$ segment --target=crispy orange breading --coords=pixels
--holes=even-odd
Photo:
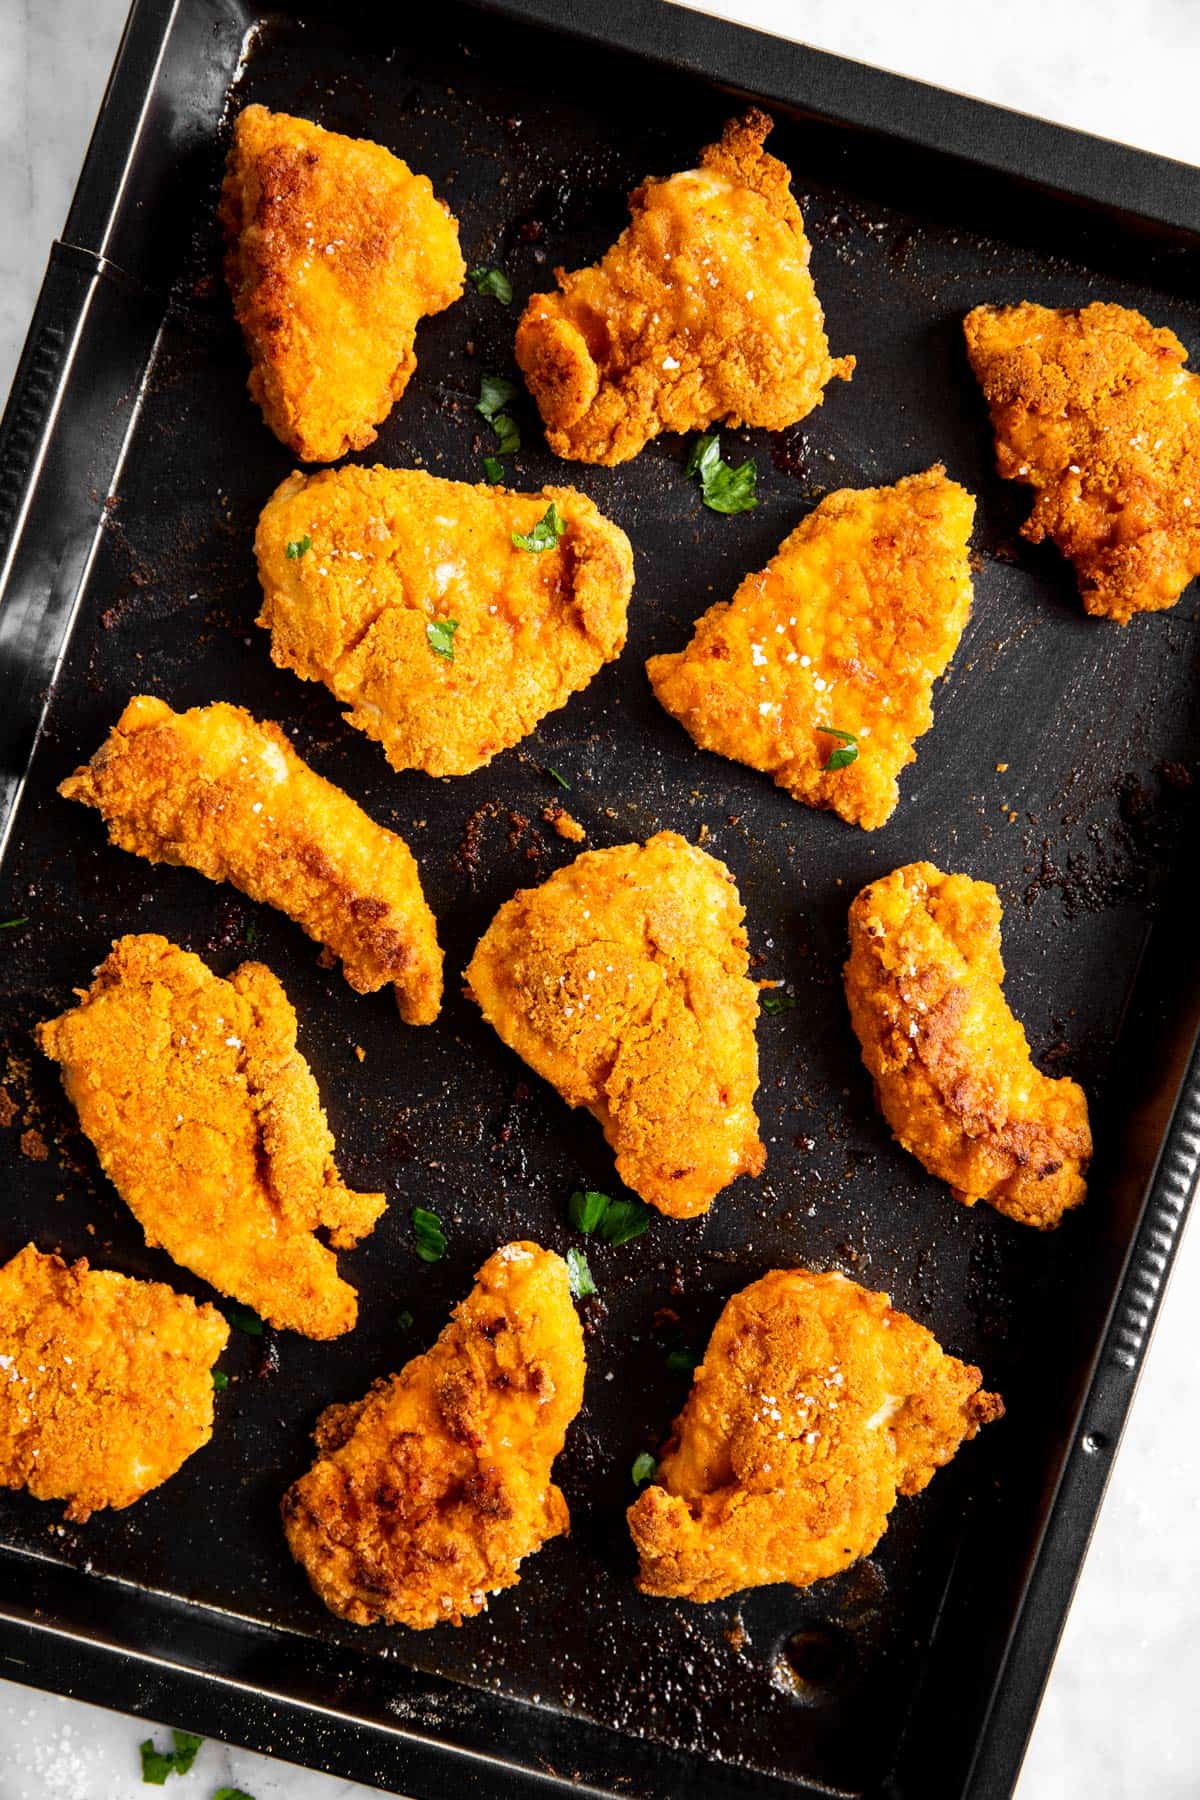
[[[573,1106],[585,1106],[598,1119],[616,1155],[616,1171],[629,1187],[668,1215],[687,1218],[706,1211],[719,1191],[743,1173],[759,1175],[766,1159],[752,1102],[758,1081],[756,1038],[757,990],[750,980],[743,909],[731,874],[723,864],[670,831],[647,842],[584,853],[538,888],[520,891],[501,908],[477,947],[466,973],[467,990],[501,1038]]]
[[[465,273],[456,222],[425,178],[378,144],[324,130],[308,121],[251,105],[236,120],[219,213],[226,240],[226,275],[252,362],[249,389],[273,432],[304,461],[328,461],[369,444],[415,370],[414,333],[421,317],[442,311],[461,295]]]
[[[37,1499],[67,1501],[66,1518],[81,1523],[102,1507],[124,1508],[173,1475],[211,1436],[213,1417],[212,1366],[226,1344],[229,1326],[213,1306],[197,1303],[162,1284],[91,1269],[84,1258],[71,1265],[29,1244],[0,1270],[0,1487],[25,1488]]]
[[[432,775],[468,773],[517,743],[623,649],[634,562],[627,537],[573,489],[548,488],[533,496],[446,480],[417,471],[375,467],[292,475],[278,488],[260,518],[255,545],[265,602],[257,623],[271,629],[273,660],[308,680],[319,680],[352,709],[346,719],[381,744],[394,769],[420,768]],[[534,553],[513,545],[513,532],[528,535],[553,503],[567,527],[555,547]],[[434,647],[428,628],[440,620],[454,623],[449,646]],[[300,540],[310,545],[301,557],[287,551]]]
[[[402,1623],[417,1630],[461,1621],[486,1609],[488,1596],[517,1583],[521,1560],[570,1527],[566,1501],[549,1476],[582,1401],[585,1365],[583,1335],[571,1298],[566,1263],[532,1242],[506,1244],[488,1259],[435,1344],[394,1377],[378,1381],[362,1402],[328,1407],[317,1427],[318,1460],[284,1495],[282,1512],[288,1544],[327,1608],[355,1624]]]
[[[990,407],[999,474],[1035,488],[1035,504],[1021,534],[1036,544],[1049,537],[1074,564],[1086,612],[1125,624],[1138,612],[1169,609],[1200,570],[1200,376],[1185,369],[1187,350],[1169,329],[1153,327],[1140,313],[1110,303],[1093,303],[1079,310],[1059,310],[1026,303],[1009,307],[978,306],[964,320],[969,360]]]
[[[916,757],[912,742],[932,725],[932,687],[950,663],[967,620],[972,595],[967,546],[974,513],[974,499],[938,466],[886,488],[833,492],[790,534],[765,570],[745,576],[730,602],[716,604],[700,619],[684,652],[651,657],[646,667],[657,698],[701,746],[771,774],[794,798],[872,830],[886,822],[898,802],[898,773]],[[845,764],[845,733],[857,740],[857,755]]]
[[[393,983],[401,1015],[409,1024],[428,1024],[439,1014],[442,986],[442,959],[435,922],[422,892],[418,866],[403,838],[375,823],[347,794],[312,771],[276,724],[256,721],[245,709],[220,702],[176,714],[158,698],[133,697],[98,753],[60,785],[59,793],[97,809],[106,821],[111,843],[148,859],[191,867],[213,881],[228,881],[255,900],[275,906],[342,959],[346,980],[360,993]]]
[[[1085,1173],[1092,1149],[1085,1094],[1073,1080],[1047,1078],[1033,1066],[1025,1033],[1003,998],[999,895],[992,885],[921,862],[903,867],[863,889],[850,907],[850,955],[844,974],[851,1017],[882,1113],[901,1144],[968,1206],[983,1198],[1011,1218],[1046,1229],[1086,1197]]]
[[[262,963],[245,963],[226,982],[213,975],[198,957],[153,934],[120,938],[77,1007],[37,1028],[39,1047],[62,1066],[63,1082],[105,1170],[144,1230],[147,1241],[275,1325],[325,1339],[352,1329],[358,1312],[356,1291],[338,1277],[335,1255],[313,1234],[320,1227],[336,1249],[347,1249],[371,1230],[385,1207],[385,1195],[354,1193],[344,1185],[333,1160],[334,1145],[311,1071],[296,1047],[296,1017],[281,984]]]
[[[928,1330],[892,1308],[886,1294],[871,1292],[835,1273],[775,1270],[732,1297],[718,1320],[684,1409],[675,1424],[652,1484],[627,1511],[640,1561],[638,1587],[650,1594],[708,1602],[753,1586],[784,1582],[800,1587],[834,1574],[870,1552],[884,1532],[897,1494],[915,1495],[982,1425],[1003,1415],[1000,1397],[981,1391],[981,1371],[944,1353]]]
[[[630,196],[631,224],[597,266],[556,274],[560,292],[532,295],[519,322],[515,355],[546,424],[549,447],[561,457],[610,465],[632,458],[659,432],[701,429],[717,421],[779,429],[806,417],[820,402],[830,379],[851,377],[854,357],[831,360],[821,309],[809,270],[810,250],[785,164],[762,151],[772,120],[755,110],[727,125],[720,142],[703,150],[699,169],[645,182]]]

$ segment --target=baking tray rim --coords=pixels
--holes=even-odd
[[[1200,168],[1036,119],[660,0],[607,0],[601,21],[585,0],[462,0],[467,6],[580,38],[828,122],[967,162],[1131,221],[1200,235]],[[1175,1096],[1078,1410],[1075,1430],[1044,1517],[978,1737],[963,1800],[985,1800],[1011,1793],[1099,1508],[1200,1170],[1200,1061],[1194,1029]],[[361,1718],[222,1673],[58,1626],[43,1611],[0,1604],[0,1673],[105,1705],[161,1718],[166,1700],[223,1736],[269,1751],[281,1720],[297,1728],[305,1762],[370,1782],[378,1775],[352,1754],[354,1734],[391,1738],[422,1766],[467,1769],[479,1756],[468,1745],[376,1718]],[[61,240],[56,242],[0,431],[0,470],[22,469],[15,496],[9,495],[10,542],[0,516],[0,607],[27,523],[26,505],[71,384],[72,357],[64,357],[49,395],[33,389],[30,349],[47,314],[72,307],[80,330],[87,301],[54,281],[64,268],[140,280],[138,268],[109,254],[164,53],[185,0],[133,0]],[[489,1764],[507,1793],[599,1792],[517,1758]],[[336,1756],[306,1727],[320,1714],[344,1727]],[[82,1655],[83,1675],[55,1661],[47,1645],[66,1636]],[[472,1689],[477,1712],[509,1715],[523,1703]],[[155,1667],[158,1677],[125,1694],[119,1664]],[[818,1790],[756,1777],[757,1791],[801,1794]],[[721,1790],[702,1783],[704,1793],[742,1791],[744,1777],[731,1767]],[[681,1758],[665,1747],[642,1747],[664,1769]],[[18,425],[23,442],[19,460],[10,454]],[[264,1639],[280,1635],[267,1625],[254,1625]],[[1114,1397],[1113,1369],[1125,1371]],[[1161,1245],[1151,1261],[1150,1236]]]

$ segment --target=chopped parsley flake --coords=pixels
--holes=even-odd
[[[760,995],[760,1004],[763,1011],[769,1015],[775,1015],[787,1010],[795,1008],[798,1003],[796,997],[776,989],[762,991]]]
[[[231,1302],[226,1302],[221,1309],[228,1322],[236,1329],[248,1335],[259,1337],[264,1335],[264,1324],[260,1317],[251,1310]]]
[[[305,533],[301,538],[288,542],[286,550],[287,558],[291,560],[299,559],[310,549],[312,540],[310,536]]]
[[[600,1237],[611,1246],[617,1247],[639,1236],[647,1229],[649,1221],[649,1210],[642,1202],[632,1200],[619,1199],[610,1202],[598,1228]]]
[[[631,1473],[634,1484],[639,1487],[651,1481],[657,1473],[657,1462],[654,1456],[647,1452],[642,1452],[635,1459],[632,1466]]]
[[[397,1324],[400,1329],[404,1331],[411,1329],[414,1323],[414,1317],[410,1310],[404,1309],[397,1316]]]
[[[174,1748],[169,1752],[158,1751],[151,1738],[144,1740],[140,1746],[143,1783],[163,1786],[170,1774],[184,1775],[188,1773],[204,1740],[200,1736],[174,1729],[172,1734]]]
[[[835,738],[841,747],[834,749],[823,766],[825,771],[835,771],[853,764],[857,759],[859,753],[857,739],[854,734],[835,727],[817,726],[816,730],[821,734]]]
[[[571,784],[559,771],[552,767],[547,766],[546,773],[562,788],[567,791],[571,791]]]
[[[502,455],[515,454],[520,448],[521,441],[519,429],[515,421],[506,413],[500,413],[490,421],[497,438],[497,454]]]
[[[675,1374],[685,1374],[690,1375],[698,1365],[701,1359],[696,1353],[687,1348],[678,1348],[670,1351],[666,1359],[667,1370]]]
[[[214,1792],[213,1800],[253,1800],[252,1796],[239,1788],[224,1786]]]
[[[447,1247],[447,1241],[439,1218],[435,1213],[420,1207],[413,1207],[411,1216],[416,1238],[416,1253],[421,1260],[432,1263],[442,1259]]]
[[[710,433],[700,436],[693,445],[685,469],[685,478],[700,477],[703,504],[718,513],[731,514],[746,511],[756,507],[756,466],[750,458],[734,469],[720,458],[720,434]]]
[[[488,455],[483,458],[483,467],[485,479],[490,485],[497,485],[503,483],[505,476],[505,471],[498,456]]]
[[[572,1247],[566,1252],[566,1259],[570,1289],[574,1298],[579,1299],[595,1295],[597,1290],[586,1256],[582,1250]]]
[[[23,926],[29,922],[27,917],[19,917],[0,922],[0,930],[14,930]]]
[[[573,1193],[568,1204],[568,1215],[575,1228],[588,1236],[595,1230],[611,1204],[608,1196],[599,1191],[587,1190]]]
[[[491,423],[517,395],[519,390],[515,384],[507,379],[484,374],[481,379],[480,388],[480,397],[476,405],[476,410]]]
[[[496,298],[506,305],[512,302],[513,294],[512,286],[508,278],[499,268],[480,265],[469,270],[469,278],[478,293]]]
[[[223,1391],[229,1387],[229,1377],[225,1372],[219,1369],[214,1369],[211,1371],[212,1379],[212,1385],[215,1391]]]
[[[439,656],[450,661],[454,661],[454,635],[458,628],[458,621],[449,619],[435,619],[426,624],[426,635],[431,648]]]
[[[516,532],[511,533],[513,546],[534,553],[540,553],[555,546],[565,531],[567,524],[558,512],[556,504],[552,501],[545,513],[528,534]]]

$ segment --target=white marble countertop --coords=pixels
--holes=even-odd
[[[1194,1426],[1200,1389],[1191,1327],[1200,1311],[1200,1230],[1184,1243],[1131,1421],[1019,1785],[1018,1800],[1191,1800],[1200,1795],[1200,1628],[1200,1435]],[[1034,0],[807,0],[708,0],[704,8],[817,46],[1200,164],[1200,5],[1188,0]],[[15,0],[5,10],[0,52],[0,394],[7,389],[52,238],[61,226],[126,11],[126,0]],[[148,1728],[137,1722],[0,1681],[0,1800],[141,1800],[137,1746]],[[347,1800],[368,1790],[209,1742],[188,1778],[169,1784],[180,1800],[206,1800],[223,1784],[239,1786],[257,1800]]]

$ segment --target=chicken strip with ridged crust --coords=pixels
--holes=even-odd
[[[631,224],[598,264],[571,273],[555,270],[560,292],[532,295],[518,325],[515,354],[546,425],[548,446],[561,457],[601,464],[625,462],[660,432],[700,430],[716,422],[780,429],[802,419],[821,403],[827,382],[852,374],[854,357],[831,359],[822,312],[809,270],[810,250],[786,165],[762,150],[773,121],[754,110],[727,125],[720,141],[702,151],[699,168],[643,183],[630,197]]]
[[[700,746],[767,772],[796,799],[870,830],[887,822],[899,799],[898,773],[916,758],[912,741],[932,726],[932,684],[945,673],[968,619],[972,594],[967,548],[975,501],[938,466],[886,488],[833,492],[791,533],[764,570],[745,576],[730,602],[719,602],[700,618],[686,650],[652,657],[646,666],[656,696]]]
[[[993,885],[922,862],[903,867],[863,889],[850,907],[850,955],[844,975],[851,1018],[882,1112],[899,1142],[968,1205],[984,1199],[1007,1216],[1045,1230],[1083,1200],[1092,1145],[1085,1094],[1074,1080],[1044,1076],[1034,1067],[1023,1028],[1011,1013],[1003,994],[999,897]]]
[[[125,1508],[173,1475],[211,1436],[214,1404],[211,1368],[227,1342],[229,1327],[214,1306],[197,1303],[162,1284],[91,1269],[85,1259],[70,1265],[29,1245],[0,1269],[0,1486],[27,1489],[36,1499],[67,1501],[66,1518],[81,1523],[102,1507]]]
[[[226,276],[252,362],[249,389],[271,430],[302,460],[329,461],[369,444],[415,370],[414,332],[421,317],[446,309],[462,292],[465,273],[455,220],[427,180],[378,144],[325,130],[311,122],[251,105],[236,120],[221,199],[220,218],[226,238]]]
[[[467,989],[499,1036],[573,1106],[588,1107],[616,1153],[616,1171],[629,1187],[666,1214],[686,1218],[706,1211],[719,1191],[743,1173],[759,1175],[766,1159],[752,1102],[758,1080],[756,1042],[757,990],[749,978],[744,913],[732,875],[723,864],[670,831],[646,842],[584,853],[536,889],[522,890],[501,908],[481,940],[466,972]]]
[[[357,1293],[338,1275],[335,1255],[313,1233],[325,1229],[334,1248],[347,1249],[372,1230],[385,1206],[384,1194],[358,1194],[345,1187],[333,1159],[334,1145],[311,1071],[296,1047],[296,1016],[279,981],[262,963],[245,963],[225,981],[212,974],[198,957],[153,934],[120,938],[75,1008],[37,1028],[39,1047],[62,1066],[63,1083],[102,1165],[154,1246],[279,1327],[326,1339],[352,1329],[357,1317]]]
[[[871,1292],[836,1274],[777,1269],[732,1297],[719,1319],[651,1485],[627,1511],[639,1561],[638,1587],[648,1594],[706,1602],[755,1586],[784,1582],[800,1587],[837,1573],[871,1551],[885,1530],[897,1496],[917,1494],[979,1428],[1004,1413],[999,1396],[981,1391],[981,1371],[944,1353],[929,1331],[892,1307],[886,1294]]]
[[[461,1621],[486,1609],[489,1596],[518,1582],[520,1561],[569,1528],[567,1503],[551,1479],[551,1469],[582,1402],[585,1364],[583,1339],[563,1259],[531,1242],[505,1244],[487,1260],[435,1344],[357,1403],[328,1407],[316,1429],[318,1460],[284,1495],[282,1513],[288,1544],[327,1608],[355,1624],[402,1623],[416,1630]]]
[[[105,820],[111,843],[153,861],[191,867],[213,881],[228,881],[253,899],[277,907],[341,959],[347,982],[362,994],[393,983],[401,1015],[410,1024],[429,1024],[439,1014],[443,963],[434,918],[423,896],[418,866],[403,838],[375,823],[351,798],[304,763],[277,724],[257,721],[242,708],[219,702],[177,714],[159,699],[137,695],[127,706],[99,752],[58,787],[62,796],[96,808]]]
[[[1187,349],[1169,329],[1153,327],[1139,312],[1099,301],[1074,311],[1026,303],[1007,307],[978,306],[964,320],[969,359],[989,405],[995,435],[998,473],[1034,487],[1036,502],[1021,534],[1035,544],[1049,537],[1074,564],[1086,612],[1125,624],[1137,613],[1170,608],[1200,570],[1200,375],[1186,369]]]
[[[420,768],[434,776],[469,773],[518,742],[587,683],[624,645],[634,566],[628,539],[583,494],[555,487],[533,495],[445,480],[417,471],[375,467],[292,475],[276,490],[260,518],[255,544],[264,602],[258,622],[272,631],[272,660],[308,680],[320,680],[350,709],[347,720],[379,743],[395,769]],[[513,534],[529,539],[552,504],[565,529],[541,551],[520,547]]]

